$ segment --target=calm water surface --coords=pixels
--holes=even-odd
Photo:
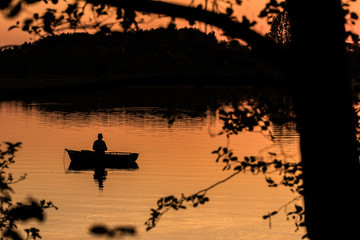
[[[286,221],[285,213],[281,213],[272,219],[271,228],[268,221],[262,219],[262,216],[278,208],[289,201],[294,196],[287,188],[268,188],[262,175],[254,176],[250,174],[238,176],[208,192],[209,202],[196,208],[191,207],[182,211],[171,211],[164,215],[156,228],[146,233],[144,222],[150,217],[150,209],[156,207],[156,202],[160,197],[171,195],[192,194],[228,176],[231,172],[222,171],[223,164],[216,163],[211,151],[226,145],[226,136],[211,137],[222,128],[216,114],[209,111],[205,116],[178,118],[170,128],[167,119],[153,113],[161,109],[155,108],[132,108],[128,107],[112,109],[106,111],[65,113],[59,111],[45,112],[36,104],[25,107],[21,102],[2,102],[0,106],[0,123],[1,141],[21,141],[23,145],[16,158],[16,164],[10,169],[15,175],[28,174],[26,180],[15,185],[15,198],[20,201],[30,196],[40,199],[52,200],[59,208],[58,212],[52,209],[47,212],[47,220],[39,225],[35,222],[30,224],[40,227],[43,239],[100,239],[89,234],[89,227],[97,223],[105,223],[110,226],[125,225],[135,226],[138,231],[137,236],[128,239],[193,239],[294,240],[301,239],[303,232],[295,232],[294,222]],[[109,150],[139,152],[138,164],[140,169],[134,171],[124,170],[109,170],[103,189],[99,189],[91,171],[75,172],[68,171],[69,158],[64,152],[65,148],[78,150],[90,149],[99,131],[103,134]],[[243,133],[230,139],[230,146],[239,157],[247,155],[259,155],[283,150],[287,154],[298,161],[298,135],[293,131],[277,127],[273,129],[279,140],[275,144],[259,133]]]

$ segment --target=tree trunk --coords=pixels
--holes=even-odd
[[[306,224],[308,235],[312,240],[347,239],[359,239],[359,234],[357,229],[360,225],[359,212],[360,197],[358,193],[360,189],[360,177],[359,158],[357,152],[354,119],[354,112],[352,108],[351,83],[346,69],[344,17],[340,0],[334,1],[321,0],[310,2],[287,0],[289,15],[292,32],[292,44],[291,48],[293,67],[290,72],[290,77],[294,84],[294,101],[298,122],[302,160],[304,175],[304,190]]]

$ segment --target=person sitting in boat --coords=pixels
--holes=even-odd
[[[95,142],[94,140],[93,149],[96,153],[104,154],[107,149],[106,143],[101,139],[103,139],[103,135],[100,133],[98,134],[98,138]]]

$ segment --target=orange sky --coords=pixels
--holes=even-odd
[[[17,29],[11,31],[7,31],[10,26],[15,24],[18,19],[22,19],[27,16],[32,15],[32,13],[37,11],[42,8],[40,3],[23,12],[20,16],[14,19],[5,19],[4,17],[0,17],[0,46],[11,44],[20,44],[26,41],[31,41],[35,37],[21,31]],[[268,0],[244,0],[241,6],[235,9],[235,16],[241,19],[242,15],[246,15],[247,18],[251,20],[255,20],[259,23],[253,28],[258,32],[263,33],[267,32],[269,28],[266,23],[265,19],[260,19],[257,17],[259,13],[264,7]],[[166,0],[170,2],[188,5],[192,0]],[[168,24],[168,20],[165,22],[158,21],[156,22],[152,22],[149,27],[155,27]],[[353,3],[351,3],[355,11],[360,8],[360,1]],[[182,27],[186,25],[186,23],[182,23],[178,20],[178,27]],[[195,0],[195,3],[198,4],[202,3],[206,0]],[[352,29],[354,32],[359,32],[356,26],[356,29]],[[54,7],[54,5],[50,4],[45,7]],[[224,9],[227,5],[221,3]],[[196,25],[197,28],[202,26]],[[141,27],[146,28],[144,25]]]

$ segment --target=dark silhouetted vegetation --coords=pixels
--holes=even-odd
[[[271,39],[278,44],[286,48],[288,48],[291,40],[291,30],[289,21],[288,14],[287,12],[282,12],[272,18],[270,23],[271,25],[270,32],[265,35],[267,37]]]
[[[30,198],[23,202],[13,202],[12,197],[14,192],[12,185],[25,179],[26,175],[21,176],[17,179],[15,179],[12,173],[7,172],[11,165],[15,163],[14,157],[21,145],[21,143],[14,143],[5,142],[6,148],[4,149],[0,149],[0,226],[1,238],[17,240],[26,239],[33,239],[35,240],[41,238],[39,229],[32,227],[24,229],[26,237],[21,234],[17,226],[18,223],[26,221],[30,219],[35,219],[39,221],[45,221],[45,215],[44,210],[50,208],[58,209],[52,202],[43,200],[39,201]]]
[[[0,54],[0,74],[22,77],[30,76],[63,75],[75,74],[82,75],[94,75],[98,77],[107,78],[118,75],[123,76],[135,76],[168,75],[186,76],[190,75],[201,76],[235,76],[254,79],[263,78],[269,73],[264,64],[264,60],[255,57],[246,46],[239,44],[236,40],[230,41],[218,41],[213,33],[207,34],[197,29],[192,28],[174,29],[159,28],[158,29],[123,32],[116,32],[105,34],[92,34],[84,33],[64,34],[49,36],[32,43],[26,43],[18,47],[2,50]],[[174,83],[169,78],[168,83]]]
[[[305,214],[302,202],[304,193],[303,176],[303,171],[301,163],[295,162],[282,153],[269,152],[264,156],[247,156],[240,160],[231,148],[230,143],[230,137],[245,131],[262,133],[265,137],[274,140],[271,130],[271,124],[275,122],[288,123],[296,119],[289,117],[292,115],[287,111],[287,118],[283,118],[285,112],[279,111],[275,111],[271,104],[265,104],[251,100],[246,100],[237,105],[233,105],[232,109],[219,109],[219,117],[223,122],[222,130],[217,135],[227,135],[228,142],[225,147],[220,147],[212,152],[216,157],[215,162],[224,164],[222,171],[234,171],[228,177],[218,182],[207,188],[201,190],[194,194],[186,196],[182,193],[180,198],[173,196],[167,196],[159,199],[157,203],[157,208],[151,209],[151,216],[145,223],[147,230],[154,228],[165,213],[172,209],[176,210],[185,209],[189,206],[196,207],[209,201],[207,194],[209,190],[225,182],[241,173],[263,174],[269,187],[273,187],[284,186],[289,188],[296,196],[283,206],[264,215],[263,219],[268,220],[271,228],[271,218],[282,210],[284,210],[287,220],[292,219],[296,227],[296,231],[305,227]],[[273,180],[272,173],[279,173],[277,180]],[[305,234],[303,238],[307,237]]]
[[[169,26],[173,26],[176,18],[187,19],[191,25],[199,21],[222,29],[227,36],[247,42],[252,51],[273,64],[269,76],[278,76],[279,71],[291,87],[298,130],[300,135],[301,163],[305,212],[305,225],[301,221],[298,226],[306,226],[308,237],[313,240],[332,239],[351,239],[358,235],[359,218],[354,217],[360,214],[358,189],[360,189],[360,168],[354,116],[353,101],[351,93],[351,79],[348,70],[345,41],[350,38],[358,44],[358,35],[345,29],[344,23],[354,27],[358,15],[350,10],[350,2],[321,0],[317,1],[269,0],[264,9],[259,13],[260,17],[271,19],[280,14],[288,12],[289,26],[291,26],[291,39],[287,48],[270,38],[261,35],[250,28],[255,25],[245,17],[239,20],[234,15],[233,5],[241,5],[243,1],[226,1],[223,10],[219,9],[217,0],[210,8],[206,7],[208,2],[195,6],[194,2],[189,6],[159,1],[125,0],[120,1],[106,0],[85,0],[66,4],[66,9],[47,8],[43,13],[33,15],[14,27],[40,35],[46,34],[53,35],[60,30],[92,27],[102,33],[108,33],[115,25],[125,31],[132,29],[139,29],[139,13],[145,13],[172,16]],[[26,4],[32,4],[42,0],[8,0],[1,4],[0,8],[9,17],[17,16]],[[238,170],[251,169],[262,171],[265,163],[248,158],[241,161]],[[87,22],[85,11],[92,11],[96,20],[91,23]],[[290,215],[297,214],[303,220],[303,208],[296,207]],[[113,23],[106,22],[103,16],[107,13],[113,13]],[[285,168],[283,162],[273,160],[271,166]],[[168,198],[166,202],[171,207],[174,198]],[[297,168],[288,165],[288,170],[298,172]],[[276,211],[264,216],[270,219]],[[57,4],[58,0],[53,0],[52,4]],[[253,126],[250,121],[248,131]],[[272,185],[277,184],[270,181],[267,182]],[[105,69],[102,73],[107,78]],[[227,59],[221,59],[222,63]]]

